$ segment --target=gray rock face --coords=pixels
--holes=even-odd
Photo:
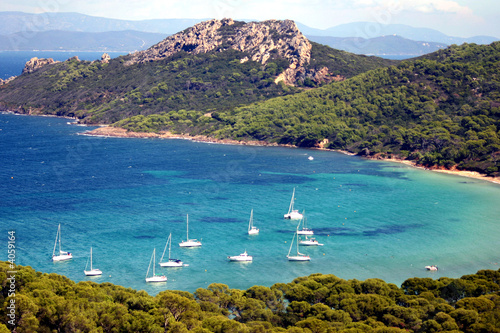
[[[25,67],[22,72],[23,74],[27,73],[31,73],[40,68],[41,68],[46,65],[51,64],[58,62],[59,61],[55,61],[51,58],[46,59],[34,57],[30,59],[30,60],[26,62]]]
[[[262,22],[236,22],[231,19],[213,20],[202,22],[177,34],[170,36],[161,42],[144,51],[134,53],[126,65],[158,60],[165,58],[182,51],[194,54],[206,53],[217,49],[221,51],[232,49],[250,54],[250,59],[244,57],[241,62],[252,60],[264,64],[270,59],[283,58],[289,61],[289,67],[277,77],[276,83],[282,81],[286,84],[293,85],[299,76],[304,76],[306,71],[305,66],[310,63],[312,45],[299,30],[294,22],[290,20],[270,20]]]
[[[103,55],[101,57],[101,63],[109,63],[109,62],[111,59],[110,55],[107,53],[103,53]]]

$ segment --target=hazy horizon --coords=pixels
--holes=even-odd
[[[4,0],[1,11],[18,11],[35,14],[71,12],[106,18],[137,21],[155,19],[204,19],[229,17],[236,20],[290,19],[309,27],[322,30],[348,23],[361,22],[370,22],[382,25],[395,24],[403,24],[418,28],[431,28],[450,36],[459,37],[470,37],[482,35],[497,37],[500,26],[499,16],[500,10],[500,2],[492,0],[475,1],[469,0],[340,0],[287,0],[213,0],[209,1],[193,0],[188,1],[172,0],[153,0],[146,2],[134,0],[110,0],[105,2],[94,0],[83,2],[71,2],[67,0],[57,0],[49,3],[26,0]]]

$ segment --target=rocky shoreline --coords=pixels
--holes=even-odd
[[[241,141],[230,139],[218,139],[201,135],[193,136],[182,134],[174,134],[170,132],[153,133],[139,132],[132,132],[122,128],[107,126],[103,126],[93,130],[82,133],[84,135],[127,138],[149,138],[172,139],[182,139],[208,143],[227,144],[237,145],[260,146],[277,146],[295,148],[297,147],[293,145],[286,145],[255,140]],[[428,168],[418,165],[413,161],[394,158],[386,158],[376,157],[370,159],[401,163],[409,166],[437,172],[445,173],[465,177],[484,180],[498,184],[500,184],[500,177],[489,177],[474,171],[457,170],[456,168],[451,169],[437,168]],[[345,151],[322,148],[312,148],[319,150],[326,150],[339,152],[350,155],[355,155],[346,151]]]
[[[245,145],[254,146],[273,146],[296,147],[292,145],[286,145],[254,140],[242,141],[230,139],[219,139],[201,135],[192,136],[184,134],[176,134],[169,132],[152,133],[146,132],[132,132],[122,128],[107,126],[102,126],[93,130],[81,133],[84,135],[108,137],[133,138],[148,138],[171,139],[181,139],[201,142],[223,144]]]

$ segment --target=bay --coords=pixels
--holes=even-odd
[[[16,264],[30,266],[42,272],[62,274],[75,281],[110,282],[154,294],[164,289],[194,291],[214,283],[225,283],[231,288],[246,289],[254,285],[266,286],[315,273],[333,274],[344,279],[378,278],[399,285],[410,277],[458,277],[484,269],[498,269],[500,241],[500,186],[485,181],[431,172],[396,163],[367,160],[334,152],[277,147],[260,147],[212,144],[181,140],[103,138],[79,135],[90,128],[77,126],[67,119],[0,114],[0,194],[0,235],[7,241],[8,231],[16,231]],[[294,187],[296,191],[295,207],[306,213],[309,227],[315,230],[315,236],[325,246],[300,249],[312,257],[311,262],[289,262],[286,257],[297,222],[282,219],[287,210]],[[170,232],[173,238],[172,256],[182,260],[190,266],[172,269],[157,267],[157,272],[167,274],[168,283],[152,285],[144,282],[152,250],[156,249],[158,262]],[[58,224],[61,224],[63,249],[74,253],[71,261],[52,263],[51,258]],[[189,213],[189,236],[203,241],[202,248],[184,249],[177,244],[186,238],[186,217]],[[94,266],[104,271],[102,277],[90,278],[83,274],[92,245]],[[255,258],[252,263],[229,263],[226,257],[246,251]],[[261,230],[258,236],[247,236],[250,209],[254,209],[254,224]],[[425,271],[424,265],[438,264],[438,272]],[[5,250],[0,259],[8,260]]]

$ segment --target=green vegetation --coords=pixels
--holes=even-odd
[[[217,50],[204,54],[195,55],[182,51],[162,60],[128,66],[123,65],[130,56],[126,56],[113,59],[108,63],[81,61],[74,59],[44,67],[29,74],[21,75],[9,84],[0,86],[0,106],[23,113],[35,113],[77,117],[86,123],[112,123],[133,116],[159,114],[182,110],[195,110],[202,113],[231,110],[237,107],[279,96],[283,96],[300,92],[300,88],[273,83],[277,76],[290,66],[287,60],[278,58],[271,58],[265,65],[252,61],[240,62],[250,54],[229,49],[222,52]],[[375,57],[357,56],[316,44],[313,49],[314,60],[311,65],[311,69],[321,68],[327,66],[333,74],[343,77],[350,77],[367,70],[394,63],[395,62]],[[302,86],[316,86],[320,83],[304,78],[298,82]]]
[[[123,65],[127,57],[116,58],[108,64],[71,61],[45,67],[31,74],[21,76],[9,84],[0,87],[0,106],[24,112],[76,116],[86,123],[113,123],[130,131],[147,132],[167,131],[193,135],[201,134],[221,139],[256,140],[314,148],[323,142],[327,148],[344,150],[366,156],[410,159],[423,166],[477,171],[492,176],[500,176],[500,41],[489,45],[463,44],[387,67],[390,63],[379,58],[353,55],[313,43],[312,55],[309,70],[319,70],[326,65],[333,74],[349,79],[317,87],[318,83],[305,75],[296,88],[274,83],[275,77],[289,65],[285,60],[271,58],[265,66],[252,61],[240,62],[247,54],[233,50],[196,55],[180,52],[166,59],[127,67]]]
[[[455,46],[418,59],[403,62],[399,65],[373,70],[356,76],[350,79],[290,96],[286,96],[225,111],[213,112],[211,120],[203,119],[204,127],[197,127],[195,118],[191,120],[192,127],[180,126],[171,122],[164,126],[151,127],[154,131],[169,130],[184,132],[194,132],[217,137],[244,140],[253,139],[309,147],[315,146],[324,139],[328,140],[328,148],[345,150],[364,155],[401,158],[415,160],[419,165],[473,170],[492,176],[498,176],[500,172],[500,80],[498,72],[500,61],[500,42],[486,46],[470,45]],[[151,121],[147,117],[126,119],[116,125],[135,131],[144,128]]]
[[[264,103],[239,108],[219,116],[224,125],[213,134],[238,138],[248,137],[303,146],[313,146],[324,139],[329,139],[329,147],[369,155],[377,154],[394,155],[415,160],[422,165],[452,167],[474,170],[491,175],[498,175],[500,166],[500,79],[498,72],[500,57],[500,42],[486,46],[470,45],[455,46],[416,60],[403,62],[399,65],[367,72],[351,79],[299,94],[270,100]]]
[[[454,46],[422,58],[403,62],[397,66],[373,70],[356,76],[348,80],[331,84],[294,95],[271,99],[265,102],[213,113],[211,126],[204,134],[216,137],[244,140],[253,139],[309,147],[315,146],[324,139],[328,140],[328,148],[345,150],[364,155],[404,158],[414,160],[420,165],[473,170],[496,177],[500,174],[500,78],[498,72],[500,64],[500,42],[485,46],[471,45]],[[136,118],[121,121],[118,125],[134,130],[138,124]],[[167,128],[175,131],[177,126]]]
[[[405,281],[400,288],[379,279],[355,280],[344,280],[332,275],[314,274],[296,279],[290,283],[279,283],[270,287],[254,286],[246,290],[229,289],[227,285],[214,283],[205,289],[201,288],[194,293],[179,291],[164,291],[153,297],[144,292],[105,283],[99,284],[88,281],[76,283],[60,275],[36,272],[30,267],[17,266],[15,297],[9,297],[9,263],[0,261],[0,279],[2,286],[0,297],[0,332],[9,332],[13,327],[9,321],[7,306],[15,299],[15,332],[239,332],[458,332],[500,332],[500,271],[482,270],[472,275],[466,275],[458,279],[444,278],[412,278]]]

